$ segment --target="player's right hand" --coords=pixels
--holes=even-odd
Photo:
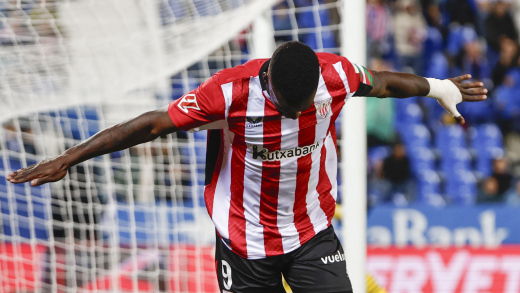
[[[460,92],[460,98],[458,99],[452,96],[450,100],[450,104],[443,103],[444,101],[439,100],[439,103],[449,112],[453,115],[459,124],[465,124],[465,120],[462,116],[456,109],[456,104],[463,102],[474,102],[486,100],[488,91],[484,86],[483,82],[479,82],[463,83],[466,81],[471,79],[473,77],[469,74],[465,74],[454,78],[449,78],[450,81],[453,82]]]
[[[10,182],[15,184],[28,182],[30,181],[31,186],[37,186],[42,185],[46,183],[59,181],[67,174],[68,168],[65,162],[64,157],[60,156],[50,159],[44,160],[38,163],[16,171],[9,173],[6,179]]]

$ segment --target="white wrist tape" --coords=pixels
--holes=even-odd
[[[462,102],[462,95],[460,91],[456,85],[452,81],[445,79],[446,80],[441,80],[433,78],[426,78],[430,85],[430,91],[427,97],[433,98],[437,100],[442,107],[455,117],[462,116],[456,109],[456,105]]]

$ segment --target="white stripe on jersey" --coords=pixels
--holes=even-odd
[[[319,194],[317,190],[318,180],[319,182],[319,176],[312,176],[312,174],[319,174],[321,159],[321,150],[323,144],[311,154],[312,161],[311,174],[309,181],[309,187],[307,197],[307,213],[314,228],[316,234],[326,228],[328,223],[327,217],[320,205]],[[333,113],[331,113],[324,119],[317,117],[317,121],[315,133],[315,142],[322,141],[327,135]],[[316,94],[315,101],[322,101],[331,98],[322,75],[320,71],[320,76],[318,90]]]
[[[252,159],[252,150],[248,146],[245,157],[244,184],[243,203],[246,222],[246,240],[248,259],[254,259],[265,258],[264,236],[264,227],[260,223],[260,205],[261,193],[262,169],[263,161]],[[253,84],[258,81],[251,77],[250,81],[248,102],[247,104],[246,117],[264,117],[265,99],[258,87]],[[246,143],[251,143],[263,147],[263,123],[259,123],[257,127],[245,128],[245,137],[252,138]]]
[[[346,74],[343,69],[342,63],[341,61],[339,62],[334,64],[333,66],[340,76],[340,77],[342,80],[346,90],[347,94],[347,98],[349,98],[350,92],[350,88],[348,82],[348,80]],[[356,66],[354,66],[357,74],[358,71]]]
[[[225,101],[225,118],[227,121],[229,109],[232,102],[233,88],[233,83],[232,82],[225,84],[221,85],[221,89],[222,89]]]
[[[327,151],[327,155],[325,163],[325,168],[329,179],[332,186],[331,194],[335,201],[337,198],[337,158],[337,153],[334,142],[331,135],[328,135],[325,141],[324,146]]]
[[[316,234],[325,229],[328,223],[326,214],[325,214],[320,205],[319,194],[317,191],[317,187],[319,180],[319,175],[318,177],[320,167],[321,149],[324,146],[321,143],[320,147],[310,154],[312,159],[311,173],[308,184],[308,192],[306,197],[307,209],[307,213],[314,228]]]
[[[360,74],[359,69],[356,65],[355,63],[351,63],[354,68],[355,72],[358,74]],[[342,63],[340,62],[342,61],[338,62],[338,63]]]
[[[294,223],[294,216],[293,209],[295,201],[295,196],[298,165],[298,158],[294,158],[280,161],[280,176],[279,183],[278,206],[277,211],[278,215],[277,220],[277,225],[282,238],[282,243],[285,254],[296,249],[300,246],[299,234]],[[298,141],[299,119],[294,120],[289,118],[283,118],[281,122],[281,150],[291,149],[298,146]]]
[[[229,232],[228,228],[231,197],[230,187],[231,185],[231,171],[233,151],[231,144],[230,137],[231,137],[229,129],[225,129],[223,137],[224,142],[223,153],[223,162],[216,185],[213,203],[213,211],[212,219],[221,237],[229,239]]]

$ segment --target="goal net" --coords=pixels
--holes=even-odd
[[[0,292],[218,292],[213,255],[215,232],[206,210],[203,197],[206,143],[206,133],[179,132],[127,150],[96,158],[73,167],[63,181],[33,188],[29,184],[13,185],[4,180],[9,172],[57,155],[104,128],[167,104],[193,89],[217,71],[238,65],[274,49],[274,44],[290,40],[301,40],[316,50],[339,53],[340,1],[332,0],[7,0],[0,4]]]

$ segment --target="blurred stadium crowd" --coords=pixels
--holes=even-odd
[[[518,35],[519,16],[517,3],[505,0],[367,0],[367,23],[369,67],[375,70],[395,70],[414,73],[424,76],[444,79],[468,73],[477,81],[482,81],[491,92],[485,102],[460,104],[458,109],[466,119],[466,125],[460,126],[432,99],[421,97],[403,100],[391,100],[380,102],[368,99],[369,167],[369,196],[370,206],[387,201],[400,206],[412,203],[424,203],[432,205],[469,205],[494,202],[520,205],[520,96],[520,67]]]

